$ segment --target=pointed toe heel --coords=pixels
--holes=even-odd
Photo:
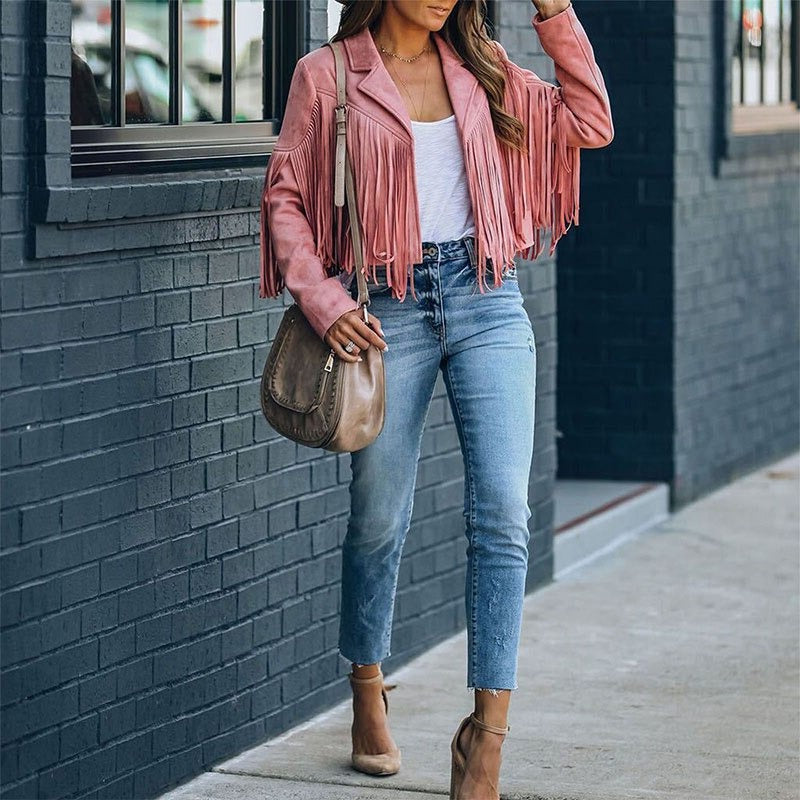
[[[376,776],[386,776],[395,774],[399,771],[401,764],[401,758],[399,749],[392,752],[377,754],[365,754],[353,753],[351,759],[351,763],[354,769],[364,773]]]
[[[377,754],[357,753],[354,749],[351,754],[351,765],[357,771],[376,776],[388,776],[398,772],[401,765],[401,752],[399,748],[395,748],[387,752]],[[381,683],[381,691],[387,717],[389,710],[388,696],[386,687],[383,683],[383,674],[380,670],[376,676],[368,678],[359,678],[350,673],[349,678],[354,689],[356,685]]]

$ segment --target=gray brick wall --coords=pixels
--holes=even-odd
[[[327,0],[308,0],[308,32],[309,50],[323,45],[328,38],[327,31],[328,22],[327,17]]]
[[[674,100],[672,94],[674,21],[671,2],[630,2],[598,3],[576,0],[574,7],[589,36],[606,81],[615,124],[615,139],[606,149],[582,151],[581,221],[558,245],[558,428],[559,478],[670,480],[672,473],[673,394],[672,229],[673,180],[672,167]]]
[[[722,38],[716,26],[727,5],[719,2],[599,3],[576,0],[575,8],[590,36],[608,84],[616,126],[615,142],[599,153],[583,152],[582,199],[589,206],[583,222],[558,245],[558,429],[559,477],[668,480],[675,508],[798,446],[798,192],[798,138],[773,134],[758,138],[730,136],[727,56],[732,29]]]
[[[2,230],[0,367],[2,380],[0,612],[2,635],[0,798],[116,798],[152,796],[242,749],[266,739],[346,696],[346,662],[337,655],[340,549],[347,521],[349,457],[295,446],[275,435],[260,416],[257,379],[288,297],[266,302],[257,297],[257,200],[264,169],[72,181],[69,172],[69,75],[62,62],[69,42],[69,2],[54,0],[46,4],[0,3],[2,146]],[[425,436],[414,513],[401,571],[390,670],[463,627],[464,540],[461,455],[443,386],[439,383]],[[552,570],[552,486],[554,469],[555,359],[554,266],[551,261],[525,269],[521,282],[535,323],[540,356],[536,462],[531,481],[532,526],[530,587],[549,580]],[[313,1],[309,35],[324,29],[322,2]]]
[[[674,494],[680,503],[721,485],[798,447],[799,433],[798,400],[800,396],[798,266],[800,250],[798,140],[796,130],[788,140],[774,134],[756,140],[731,134],[729,123],[729,76],[726,57],[735,31],[732,21],[719,32],[721,4],[707,0],[676,4],[674,276],[675,332],[675,461]],[[721,105],[720,131],[710,110],[716,102]],[[716,51],[719,64],[709,58]],[[716,36],[724,40],[715,48]]]

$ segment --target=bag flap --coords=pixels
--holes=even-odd
[[[331,373],[324,370],[330,349],[312,328],[296,306],[292,306],[286,313],[275,340],[268,390],[274,401],[285,408],[302,413],[309,413],[321,405],[327,380]]]

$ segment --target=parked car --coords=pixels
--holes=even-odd
[[[127,123],[165,123],[169,121],[169,76],[168,55],[161,43],[129,25],[126,32],[125,65],[125,106]],[[93,74],[104,125],[111,122],[110,102],[111,86],[111,52],[109,28],[95,22],[74,20],[72,32],[72,45],[77,56],[87,63]],[[187,71],[184,75],[183,88],[183,121],[214,121],[215,117],[200,97],[201,92],[195,77]]]

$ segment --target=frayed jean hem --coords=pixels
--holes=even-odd
[[[468,686],[466,690],[471,692],[482,691],[486,691],[490,692],[493,696],[498,696],[500,691],[512,691],[515,689],[507,688],[492,688],[476,687]]]

